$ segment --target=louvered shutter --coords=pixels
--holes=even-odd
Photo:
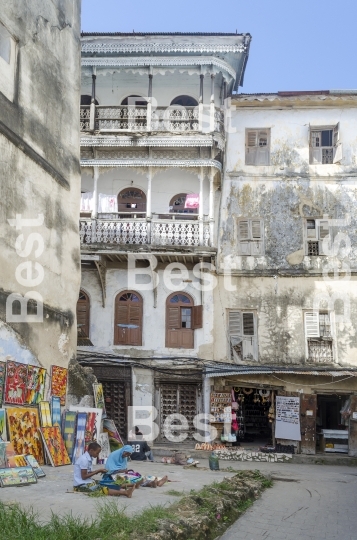
[[[319,314],[316,310],[315,312],[306,312],[305,315],[305,332],[306,338],[319,337],[320,337],[319,322]]]
[[[129,322],[128,320],[129,327],[129,344],[134,345],[142,345],[142,311],[140,305],[135,305],[129,304]]]
[[[166,334],[166,347],[181,347],[181,312],[180,307],[175,307],[167,306],[167,320],[166,325],[167,323]]]
[[[318,238],[318,228],[316,220],[307,220],[306,223],[306,231],[307,239],[310,240],[317,240]]]
[[[229,317],[228,321],[229,331],[229,335],[232,336],[238,337],[242,336],[242,321],[241,312],[239,311],[229,311]]]
[[[336,147],[339,142],[340,138],[340,126],[339,122],[338,122],[333,129],[333,143],[334,147],[335,145]]]
[[[257,219],[259,220],[251,219],[251,236],[252,240],[251,245],[251,255],[259,255],[263,254],[263,220]]]
[[[89,338],[89,302],[86,300],[78,300],[77,305],[77,323],[79,334],[83,337]]]
[[[243,335],[246,336],[254,336],[255,333],[254,328],[254,314],[252,313],[247,313],[245,312],[241,315],[243,315]]]
[[[319,249],[319,254],[322,255],[328,255],[329,247],[330,247],[329,242],[327,239],[324,243],[324,239],[329,238],[330,232],[329,224],[328,220],[318,220],[318,227]],[[325,248],[326,242],[327,243],[326,250]]]
[[[114,333],[115,337],[114,344],[118,344],[125,345],[129,340],[129,332],[128,328],[129,320],[129,304],[122,302],[117,302],[116,306],[115,315],[115,331]]]
[[[255,164],[258,165],[269,165],[270,161],[269,156],[269,133],[266,131],[261,131],[258,133],[258,137],[257,152]]]
[[[250,243],[249,241],[250,237],[249,220],[242,220],[238,222],[239,240],[239,253],[243,255],[250,255]]]
[[[258,131],[254,130],[249,130],[248,132],[247,130],[246,141],[246,162],[245,160],[246,165],[255,165],[256,159],[257,150],[258,138]]]
[[[321,164],[322,162],[321,136],[321,132],[317,131],[310,131],[310,164]]]
[[[202,304],[197,306],[193,306],[192,311],[192,328],[193,330],[202,328],[203,324],[203,308]]]
[[[338,141],[340,141],[340,125],[341,124],[337,123],[333,130],[333,143],[334,147],[333,152],[333,163],[339,163],[342,159],[343,155],[342,150],[342,144]]]

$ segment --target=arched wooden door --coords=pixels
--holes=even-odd
[[[118,196],[118,210],[119,214],[122,213],[119,217],[129,218],[135,216],[139,218],[142,217],[143,219],[146,215],[146,197],[145,193],[141,190],[137,188],[131,187],[132,188],[127,188],[121,191]]]
[[[166,304],[166,347],[175,348],[194,348],[194,335],[193,312],[193,300],[189,295],[182,293],[174,293],[168,297]]]
[[[142,345],[142,327],[143,305],[143,301],[141,297],[138,293],[131,291],[126,291],[118,294],[115,300],[115,317],[114,340],[114,345],[134,345],[138,346]]]
[[[89,338],[90,309],[90,301],[88,295],[82,290],[80,290],[78,299],[77,304],[77,321],[78,335]]]

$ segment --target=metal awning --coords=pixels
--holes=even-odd
[[[324,369],[318,368],[320,369],[293,368],[291,367],[287,368],[266,366],[266,367],[261,366],[257,367],[251,366],[231,366],[223,367],[207,367],[205,370],[205,377],[209,378],[218,377],[224,377],[238,375],[262,375],[285,374],[316,376],[330,376],[335,377],[348,376],[357,377],[357,369],[352,368],[350,369],[332,370],[328,368]]]

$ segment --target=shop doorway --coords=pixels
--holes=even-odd
[[[332,394],[330,395],[317,395],[316,431],[317,435],[316,440],[316,451],[323,453],[348,453],[348,423],[344,418],[342,412],[350,396],[342,395]]]
[[[234,387],[233,389],[235,398],[239,408],[237,412],[237,417],[239,429],[237,435],[237,442],[249,443],[255,446],[264,446],[273,444],[272,423],[274,400],[274,391],[267,389],[261,389],[245,387]]]

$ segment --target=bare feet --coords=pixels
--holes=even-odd
[[[157,486],[157,478],[154,479],[154,480],[147,484],[147,488],[148,487],[156,488]]]
[[[138,489],[139,489],[140,485],[144,482],[144,478],[143,477],[140,481],[135,484],[135,488]]]
[[[124,493],[122,494],[129,498],[131,498],[134,490],[135,490],[135,485],[131,486],[130,488],[126,489]]]
[[[161,480],[157,481],[157,486],[160,487],[164,485],[168,480],[168,476],[164,476]]]

